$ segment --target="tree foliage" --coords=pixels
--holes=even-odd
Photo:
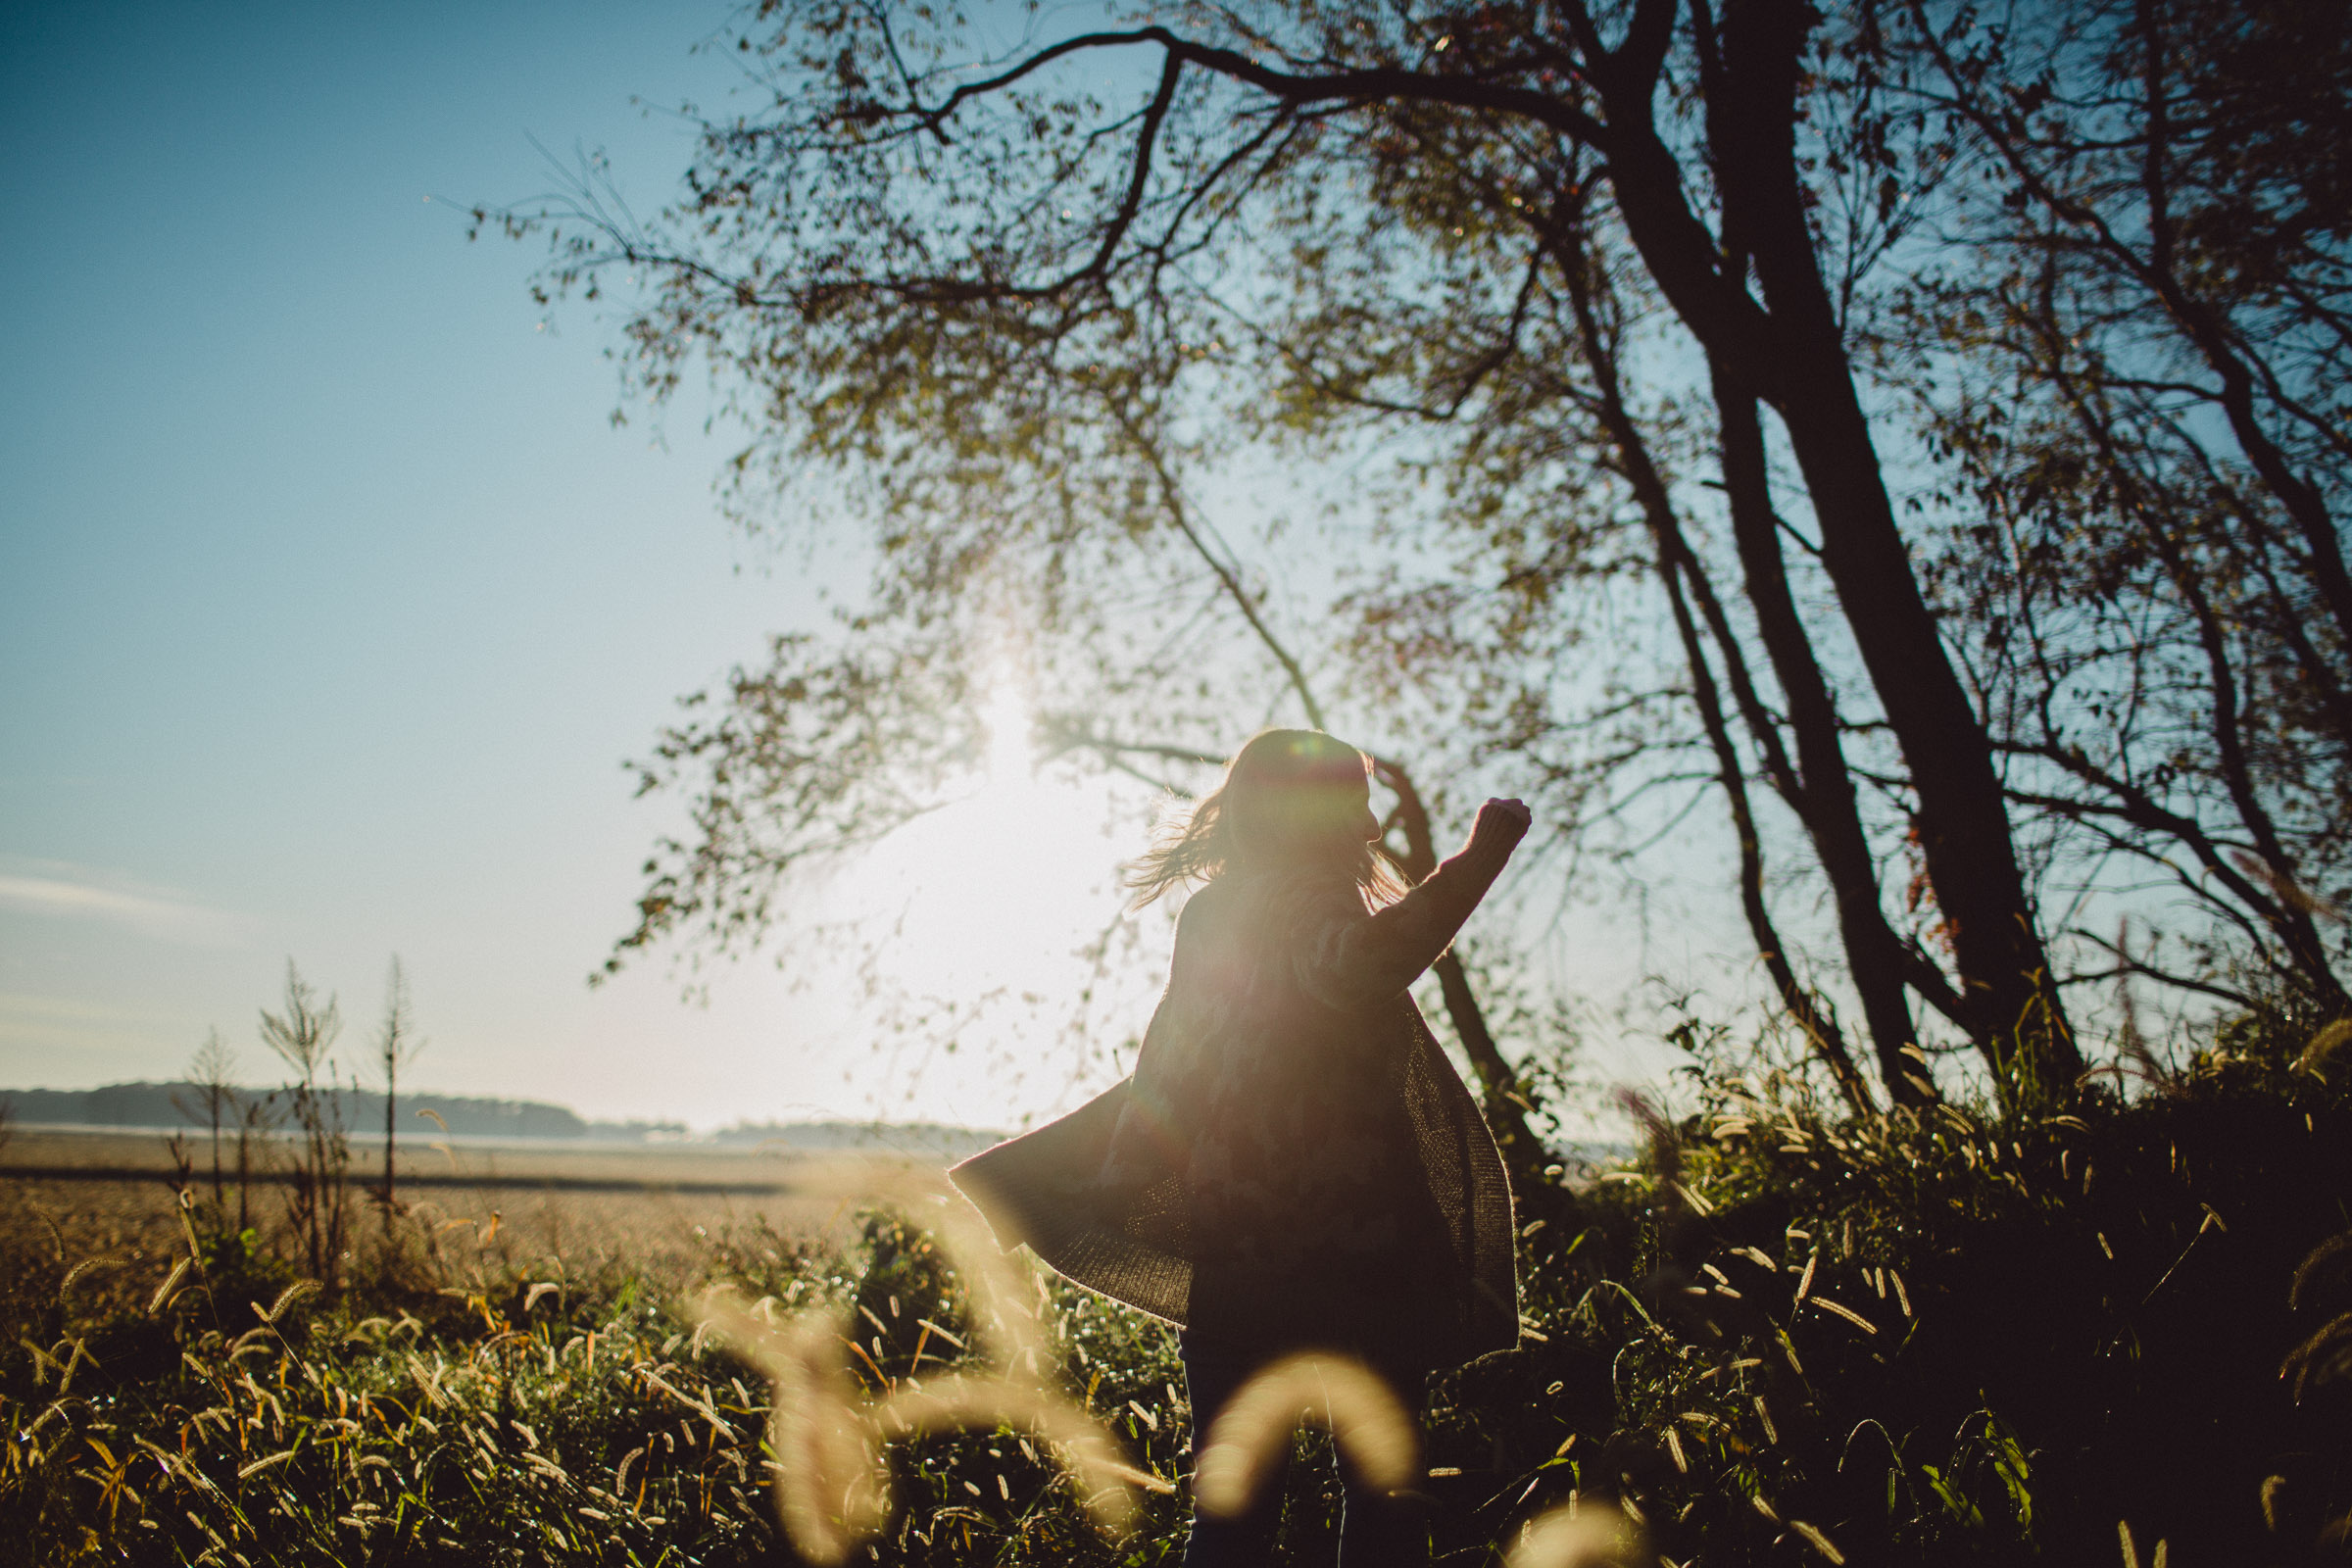
[[[760,9],[734,42],[756,84],[744,113],[709,121],[679,203],[642,225],[592,183],[492,220],[553,241],[548,297],[628,279],[625,361],[633,387],[658,403],[704,364],[750,432],[729,488],[740,515],[806,535],[845,523],[875,564],[868,596],[828,637],[788,637],[664,740],[647,781],[695,795],[697,838],[659,853],[632,947],[684,929],[756,942],[796,867],[906,818],[970,743],[971,682],[1010,624],[1056,743],[1103,765],[1180,772],[1279,711],[1332,720],[1409,767],[1425,808],[1507,780],[1565,828],[1547,876],[1637,852],[1713,796],[1728,819],[1734,890],[1779,1005],[1850,1102],[1932,1100],[1937,1043],[1971,1044],[2005,1097],[2061,1089],[2086,1065],[2070,1017],[2108,980],[2303,1015],[2338,1010],[2351,605],[2339,539],[2347,471],[2344,153],[2329,132],[2352,94],[2352,57],[2328,6],[2106,0],[1991,9],[1923,0],[1615,0],[1402,7],[1319,3],[1146,6],[1089,32],[1051,13],[824,1]],[[1324,511],[1238,493],[1287,470]]]

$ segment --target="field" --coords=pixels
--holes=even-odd
[[[846,1234],[859,1167],[837,1157],[666,1148],[613,1150],[472,1145],[400,1151],[404,1246],[477,1268],[563,1275],[621,1267],[664,1279],[690,1279],[710,1255],[709,1237],[767,1230],[795,1237]],[[160,1271],[184,1252],[172,1156],[161,1134],[41,1129],[18,1133],[0,1158],[0,1243],[12,1255],[45,1249],[73,1262],[88,1262],[85,1289],[115,1272]],[[265,1251],[282,1248],[282,1183],[259,1179],[249,1184],[245,1212]],[[382,1243],[379,1211],[358,1197],[353,1220],[353,1261]],[[357,1150],[352,1180],[359,1186],[380,1181],[380,1153]],[[224,1183],[228,1225],[239,1231],[234,1171]],[[209,1153],[199,1160],[195,1192],[210,1200]]]
[[[746,1302],[847,1305],[876,1274],[877,1244],[919,1260],[930,1249],[866,1207],[879,1194],[913,1202],[937,1170],[891,1158],[698,1150],[456,1146],[402,1158],[403,1212],[391,1227],[360,1200],[338,1299],[308,1288],[283,1261],[298,1246],[284,1218],[285,1151],[244,1196],[252,1224],[239,1229],[235,1176],[215,1207],[207,1150],[186,1208],[162,1136],[38,1129],[20,1132],[0,1155],[0,1302],[23,1339],[2,1406],[17,1434],[0,1486],[0,1561],[119,1560],[266,1562],[429,1561],[771,1561],[782,1548],[759,1463],[765,1381],[707,1344],[690,1305],[702,1287],[732,1283]],[[972,1333],[951,1285],[914,1265],[923,1278],[873,1302],[893,1320],[919,1312],[939,1327],[927,1363],[937,1372]],[[874,1342],[860,1355],[924,1370],[924,1351]],[[608,1486],[555,1469],[556,1454],[575,1468],[590,1455]],[[382,1423],[367,1439],[350,1429],[354,1409]],[[381,1169],[364,1153],[353,1163],[355,1185]]]
[[[15,1349],[0,1353],[0,1560],[262,1563],[611,1562],[1172,1565],[1181,1549],[1190,1432],[1169,1332],[998,1254],[918,1166],[696,1152],[421,1152],[412,1208],[388,1228],[365,1205],[332,1288],[303,1278],[282,1219],[233,1229],[205,1190],[180,1209],[151,1151],[24,1135],[5,1163],[54,1174],[7,1180],[0,1303]],[[1646,1540],[1640,1553],[1515,1555],[1512,1564],[2174,1563],[2340,1563],[2352,1522],[2352,1052],[2316,1059],[2305,1037],[2245,1035],[2201,1050],[2191,1068],[2128,1102],[2094,1088],[2064,1102],[1837,1116],[1778,1080],[1700,1075],[1699,1105],[1619,1167],[1523,1200],[1523,1343],[1432,1385],[1417,1464],[1444,1568],[1487,1568],[1547,1519],[1622,1517]],[[1290,1469],[1285,1562],[1311,1564],[1336,1494],[1328,1441],[1303,1435]],[[146,1175],[86,1182],[55,1173],[74,1160]]]
[[[670,1146],[603,1148],[468,1145],[402,1146],[396,1176],[413,1220],[467,1239],[482,1254],[510,1267],[530,1259],[631,1258],[662,1274],[690,1266],[708,1234],[764,1224],[784,1234],[817,1234],[844,1224],[844,1188],[855,1189],[857,1165],[840,1157]],[[45,1233],[54,1224],[67,1253],[76,1258],[122,1252],[163,1259],[181,1250],[172,1159],[164,1134],[26,1128],[0,1152],[0,1178],[10,1199],[0,1229]],[[268,1230],[282,1206],[277,1181],[253,1182],[247,1215]],[[357,1147],[351,1180],[364,1187],[381,1180],[380,1152]],[[191,1140],[196,1192],[211,1197],[209,1149]],[[233,1155],[224,1187],[232,1213],[236,1204]],[[363,1238],[376,1217],[370,1208],[358,1225]]]

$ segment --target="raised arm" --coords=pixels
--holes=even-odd
[[[1404,990],[1443,954],[1497,877],[1533,820],[1531,810],[1518,800],[1490,799],[1480,809],[1469,843],[1397,903],[1371,914],[1339,910],[1305,944],[1298,959],[1298,979],[1308,994],[1337,1008],[1386,1000]]]

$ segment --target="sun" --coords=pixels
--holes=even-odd
[[[1113,832],[1114,807],[1108,790],[1042,776],[1031,740],[1033,725],[1030,698],[1020,679],[1004,672],[992,680],[979,711],[985,738],[982,766],[962,792],[878,844],[857,878],[865,884],[860,914],[887,946],[875,951],[873,967],[912,993],[950,1000],[1002,990],[1040,995],[1083,983],[1075,951],[1099,935],[1118,908],[1118,863],[1140,850]]]

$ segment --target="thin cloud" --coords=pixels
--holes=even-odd
[[[168,1012],[74,998],[0,991],[0,1052],[9,1053],[20,1085],[26,1071],[58,1071],[63,1060],[78,1064],[63,1069],[63,1077],[87,1079],[91,1070],[134,1072],[160,1049],[173,1049],[186,1028],[186,1020]],[[80,1064],[98,1058],[110,1064],[87,1070]],[[27,1069],[27,1061],[44,1059],[44,1069]]]
[[[244,920],[237,916],[179,900],[103,883],[95,874],[75,867],[48,866],[61,875],[0,874],[0,906],[38,916],[72,919],[94,919],[125,927],[151,938],[188,946],[230,947],[242,944]]]

